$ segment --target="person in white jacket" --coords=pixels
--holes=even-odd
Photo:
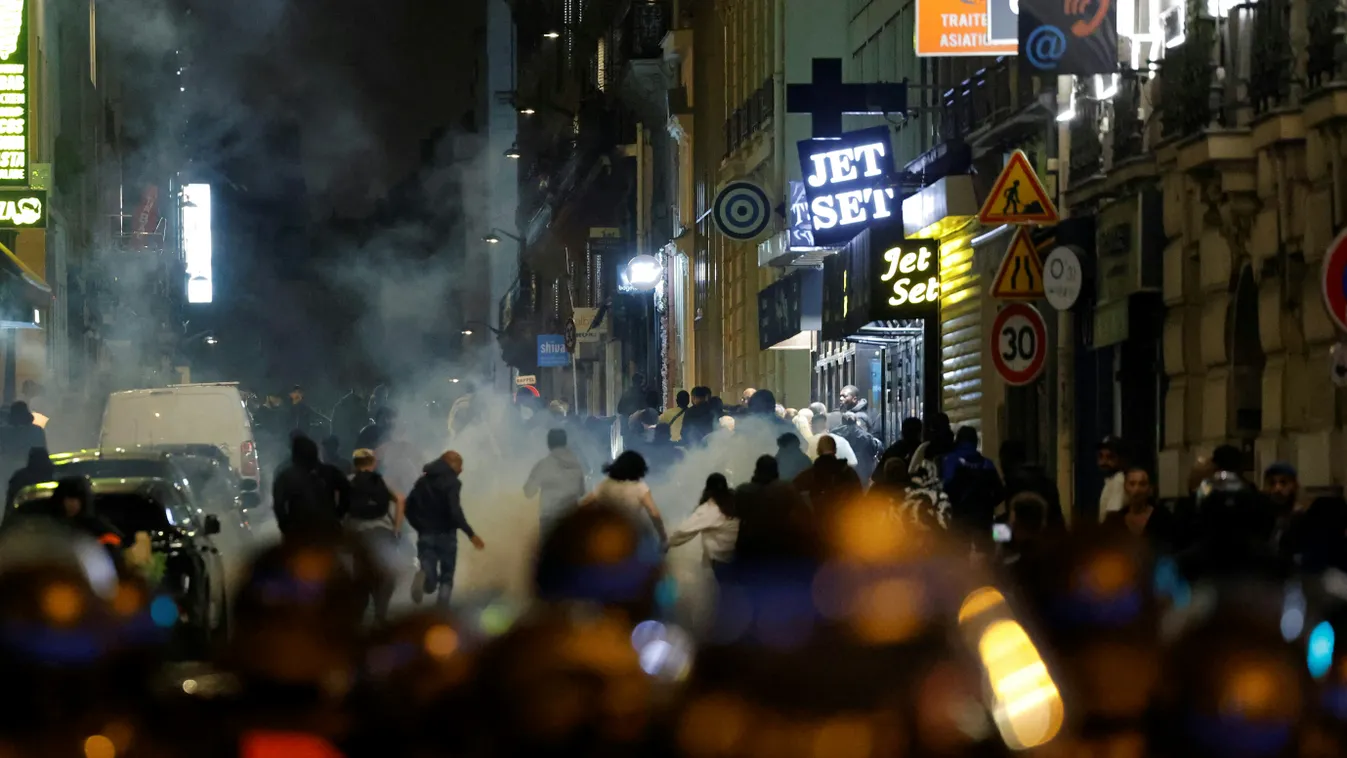
[[[669,537],[669,546],[673,547],[687,543],[697,536],[701,536],[704,562],[708,563],[717,581],[723,583],[729,565],[732,561],[739,530],[739,520],[734,517],[733,500],[734,495],[724,475],[714,472],[708,478],[698,506],[687,519],[678,526]]]
[[[547,440],[549,453],[533,467],[524,486],[524,494],[528,497],[540,496],[539,516],[542,533],[546,534],[553,523],[572,509],[586,494],[585,470],[578,457],[567,447],[568,439],[564,429],[553,429],[548,432]]]
[[[812,461],[818,459],[818,439],[825,434],[831,436],[835,442],[837,448],[836,457],[846,461],[851,467],[855,468],[858,460],[853,448],[847,440],[839,435],[829,435],[827,412],[819,413],[814,409],[811,425],[812,436],[809,440],[807,452]]]

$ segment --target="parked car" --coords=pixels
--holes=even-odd
[[[110,395],[103,419],[99,445],[102,450],[120,449],[129,452],[139,449],[184,445],[209,445],[219,448],[229,457],[230,466],[243,478],[260,482],[258,454],[251,418],[243,396],[236,383],[204,383],[117,392]]]
[[[90,477],[94,498],[94,511],[125,536],[127,550],[142,532],[149,538],[152,555],[159,558],[162,572],[153,572],[152,581],[155,591],[173,599],[180,613],[176,631],[179,654],[192,660],[207,655],[211,646],[226,637],[229,625],[225,567],[212,538],[222,529],[219,520],[213,515],[202,516],[192,505],[190,490],[184,480],[144,476]],[[28,486],[18,493],[8,516],[49,515],[56,511],[51,499],[54,483]],[[116,462],[129,466],[134,459]]]

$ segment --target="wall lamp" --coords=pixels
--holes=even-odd
[[[504,156],[508,159],[515,160],[521,159],[522,155],[516,143],[514,143],[504,152]]]
[[[557,39],[561,36],[560,33],[554,30],[547,31],[543,35],[544,38],[553,40]]]

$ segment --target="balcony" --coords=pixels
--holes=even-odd
[[[623,54],[627,60],[660,59],[664,58],[663,40],[672,27],[670,21],[670,10],[668,0],[633,0],[628,11],[625,33],[623,37]]]
[[[727,119],[724,126],[725,144],[725,158],[729,157],[761,130],[769,124],[774,113],[774,80],[769,78],[742,103]]]
[[[1347,41],[1343,30],[1347,25],[1347,14],[1337,0],[1308,0],[1307,17],[1307,83],[1310,89],[1319,89],[1341,78],[1347,59]]]
[[[997,59],[991,66],[977,71],[971,76],[943,93],[940,132],[942,140],[965,140],[972,148],[975,157],[1008,144],[1041,136],[1044,125],[1053,115],[1051,108],[1040,102],[1039,93],[1051,92],[1051,88],[1044,89],[1032,75],[1022,73],[1014,57]]]

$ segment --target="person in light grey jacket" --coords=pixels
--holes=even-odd
[[[540,496],[540,520],[542,532],[546,533],[553,522],[571,510],[586,493],[585,472],[583,464],[575,453],[567,447],[568,439],[564,429],[553,429],[548,432],[547,440],[549,453],[533,467],[524,486],[524,494],[529,497]]]

